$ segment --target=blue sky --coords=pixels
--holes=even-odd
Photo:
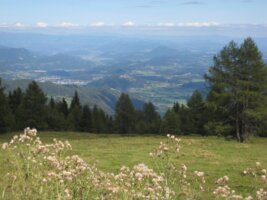
[[[168,28],[175,27],[198,27],[241,26],[260,26],[266,29],[267,23],[267,0],[0,0],[0,27],[27,28],[27,27],[36,28],[58,27],[67,28],[90,27],[158,27]]]

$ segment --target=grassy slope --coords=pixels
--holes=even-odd
[[[190,171],[198,170],[206,173],[207,184],[209,184],[210,188],[214,188],[214,181],[221,176],[226,175],[230,176],[230,186],[234,189],[241,191],[245,194],[259,188],[251,184],[252,178],[239,176],[246,167],[254,166],[256,161],[260,161],[267,168],[267,158],[266,154],[267,144],[267,139],[255,138],[248,143],[244,144],[240,144],[234,141],[226,141],[222,138],[210,137],[206,138],[196,137],[183,137],[181,155],[177,162],[177,166],[184,162],[187,165]],[[132,166],[141,162],[153,167],[153,161],[148,155],[153,148],[157,147],[160,141],[164,141],[166,137],[158,136],[130,136],[108,135],[102,135],[75,133],[66,133],[44,132],[39,134],[42,140],[49,142],[55,137],[69,140],[73,147],[74,153],[78,154],[88,162],[98,161],[98,167],[106,171],[117,171],[123,165]],[[0,168],[1,174],[9,171],[5,167],[5,155],[2,149],[0,151]],[[0,144],[9,140],[12,136],[12,134],[0,135]]]

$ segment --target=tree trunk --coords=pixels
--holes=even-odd
[[[240,134],[239,130],[240,131],[239,127],[239,123],[237,118],[236,120],[236,136],[238,141],[241,142]]]

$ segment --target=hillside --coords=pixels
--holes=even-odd
[[[97,89],[86,86],[64,85],[60,85],[49,82],[39,82],[38,84],[44,92],[48,97],[53,97],[56,99],[66,98],[69,102],[73,96],[74,92],[77,91],[81,100],[81,104],[88,104],[91,106],[96,105],[104,110],[108,114],[113,115],[117,99],[120,95],[120,91],[113,89]],[[7,92],[15,89],[19,87],[24,90],[26,89],[31,80],[3,80],[3,84],[5,87]],[[141,108],[144,102],[138,99],[133,98],[133,103],[137,109]]]

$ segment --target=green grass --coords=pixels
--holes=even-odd
[[[253,138],[248,143],[242,144],[235,141],[227,141],[223,138],[211,137],[182,137],[182,147],[179,159],[177,161],[177,166],[184,162],[188,167],[188,170],[192,172],[196,170],[205,172],[207,183],[212,188],[214,188],[214,181],[221,176],[227,175],[231,178],[229,183],[230,187],[245,194],[255,192],[259,185],[255,184],[251,184],[254,178],[248,177],[240,176],[242,171],[248,167],[254,167],[256,161],[260,161],[265,168],[267,167],[267,138]],[[165,141],[167,137],[161,136],[153,136],[149,135],[141,136],[130,135],[130,136],[94,134],[63,132],[42,132],[38,134],[44,142],[51,142],[53,138],[65,140],[69,140],[72,145],[74,154],[77,154],[90,163],[97,161],[97,167],[105,171],[117,172],[122,165],[132,166],[139,163],[144,163],[153,168],[154,168],[154,160],[148,155],[152,150],[159,145],[159,141]],[[0,149],[0,172],[3,174],[8,172],[5,162],[7,158],[4,151]],[[0,135],[0,144],[8,142],[14,134],[8,134]],[[0,187],[3,180],[0,176]]]

